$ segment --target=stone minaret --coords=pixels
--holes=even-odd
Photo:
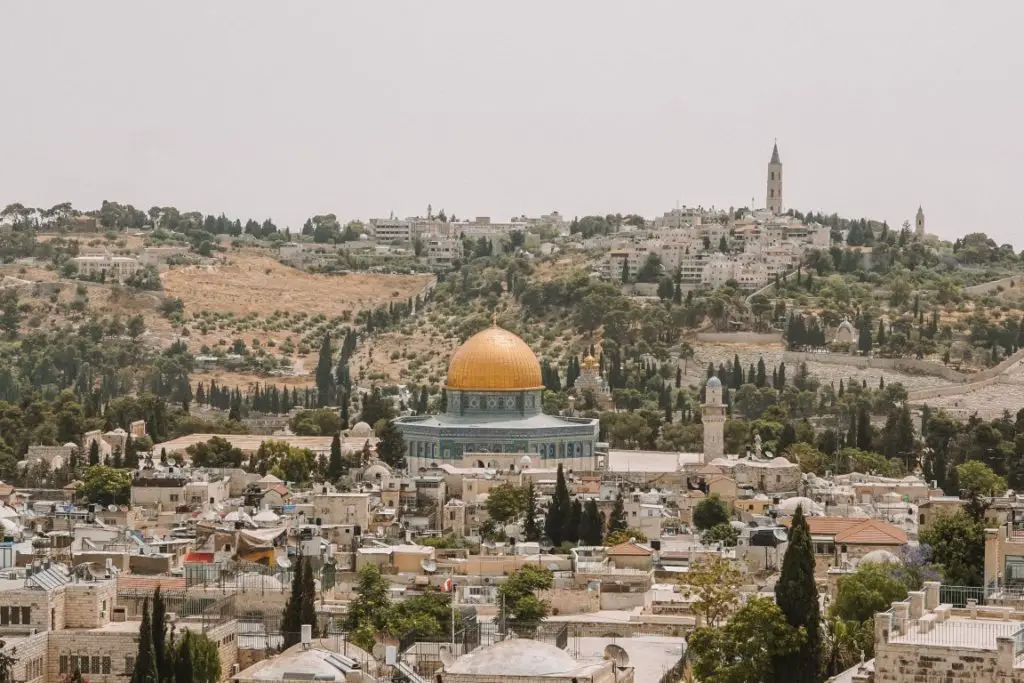
[[[772,156],[768,166],[766,206],[768,210],[777,215],[783,213],[783,193],[782,172],[783,170],[779,155],[778,148],[776,143],[773,148]]]
[[[707,381],[705,402],[702,406],[701,418],[703,425],[703,435],[704,447],[703,462],[706,463],[716,458],[723,457],[724,453],[724,436],[725,406],[722,399],[722,385],[720,380],[713,376]]]
[[[922,207],[919,205],[915,221],[915,234],[919,237],[923,237],[925,234],[925,218]]]

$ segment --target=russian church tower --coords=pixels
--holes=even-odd
[[[777,215],[782,214],[783,210],[783,199],[782,164],[780,160],[777,142],[773,147],[773,152],[768,166],[766,206],[768,210]]]
[[[915,220],[915,233],[919,238],[925,236],[925,218],[922,207],[919,205]]]

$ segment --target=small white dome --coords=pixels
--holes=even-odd
[[[862,557],[860,561],[862,563],[897,564],[902,564],[900,558],[891,552],[882,549],[869,552]]]
[[[372,435],[372,429],[368,423],[360,421],[351,428],[349,434],[354,437],[368,437]]]
[[[795,513],[797,507],[802,507],[805,514],[809,514],[816,504],[810,499],[806,497],[800,497],[798,496],[785,499],[780,502],[777,507],[780,512],[791,514]]]
[[[520,461],[520,468],[528,468],[532,467],[532,460],[529,455],[524,455]]]
[[[707,380],[706,388],[721,388],[722,384],[717,376],[713,376]]]

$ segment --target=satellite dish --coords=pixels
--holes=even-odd
[[[618,668],[624,668],[629,666],[630,659],[628,654],[622,647],[615,644],[608,644],[604,650],[604,659],[613,661]]]
[[[539,544],[542,551],[549,552],[554,546],[550,539],[545,537],[540,540]]]
[[[511,538],[517,537],[520,531],[518,525],[514,524],[507,524],[503,529],[505,535]]]
[[[439,649],[439,657],[443,667],[448,668],[456,661],[456,659],[448,646],[442,645]]]
[[[435,561],[431,559],[428,558],[421,560],[421,566],[423,570],[429,573],[434,573],[437,569],[437,565]]]
[[[386,655],[386,646],[380,643],[376,643],[372,649],[372,653],[373,657],[378,660],[383,660]]]
[[[113,513],[118,511],[118,506],[115,504],[111,504],[107,507],[108,511]]]
[[[553,563],[549,563],[546,567],[549,571],[555,572],[559,571],[560,567],[557,563],[551,562]]]

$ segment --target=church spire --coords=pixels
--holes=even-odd
[[[773,149],[772,156],[770,162],[772,164],[781,164],[779,153],[777,145],[777,141],[776,139]]]

